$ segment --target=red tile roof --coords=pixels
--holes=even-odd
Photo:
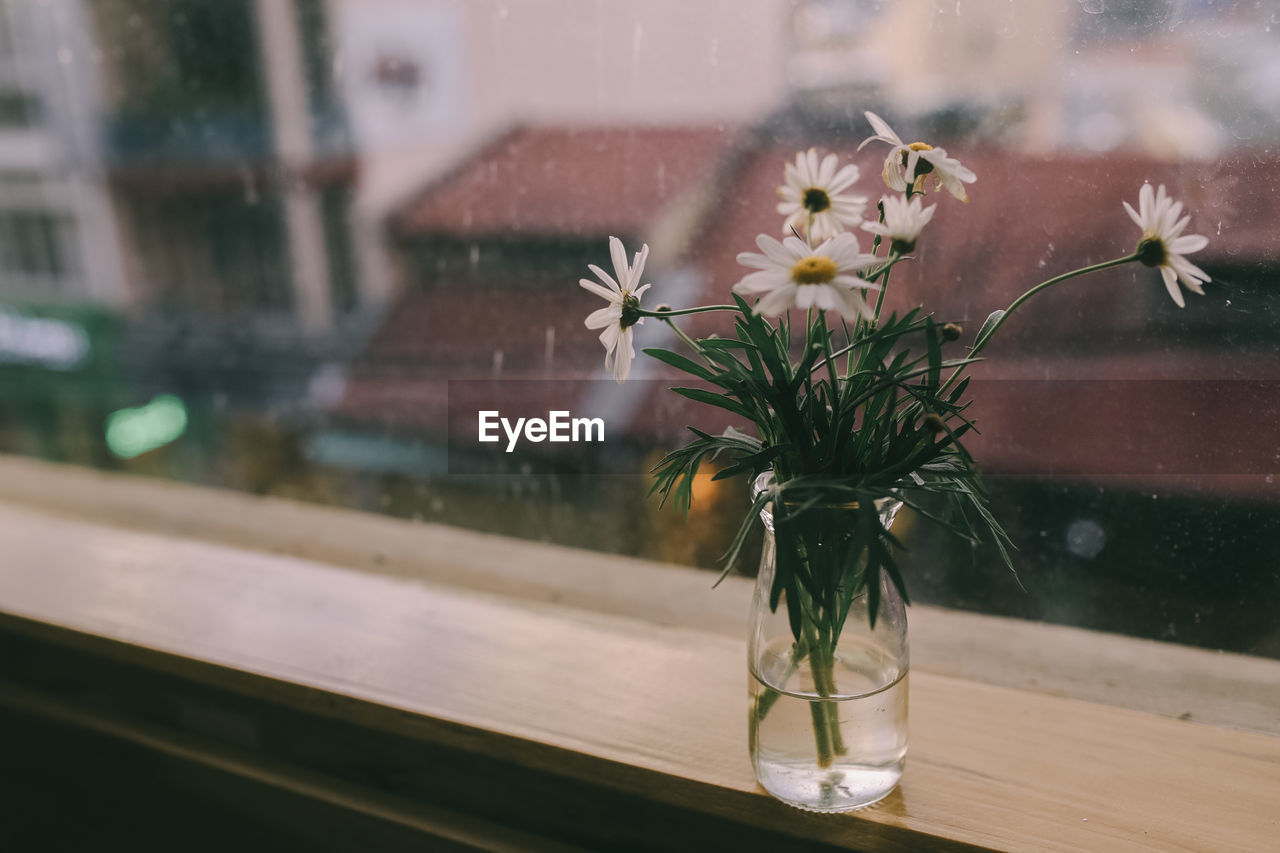
[[[531,235],[635,235],[645,232],[679,196],[709,175],[732,137],[732,131],[716,128],[527,127],[512,131],[438,184],[427,188],[395,217],[394,228],[404,236],[428,234],[462,236],[522,234]]]

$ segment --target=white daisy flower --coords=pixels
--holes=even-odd
[[[916,184],[916,191],[923,191],[924,179],[931,174],[935,177],[934,189],[945,188],[960,201],[969,201],[963,183],[973,183],[976,179],[976,175],[954,158],[947,156],[945,149],[937,148],[923,142],[904,143],[882,118],[870,112],[863,113],[876,133],[859,144],[859,150],[871,141],[883,141],[892,146],[883,166],[882,176],[887,186],[896,191],[905,191],[909,185]]]
[[[787,217],[782,228],[785,234],[795,228],[807,230],[812,222],[812,232],[807,235],[810,240],[827,240],[859,224],[866,206],[867,197],[843,193],[859,178],[859,169],[850,163],[837,171],[838,157],[830,153],[819,164],[817,152],[812,148],[805,152],[797,153],[795,163],[785,166],[785,184],[777,190],[783,201],[778,204],[777,211]]]
[[[1167,194],[1164,184],[1154,191],[1147,182],[1140,190],[1139,210],[1135,211],[1127,202],[1123,202],[1126,211],[1143,232],[1137,251],[1141,262],[1147,266],[1158,267],[1170,296],[1179,307],[1186,307],[1177,281],[1194,293],[1203,295],[1202,283],[1212,280],[1206,273],[1182,256],[1203,249],[1208,245],[1208,238],[1201,235],[1180,235],[1190,221],[1190,215],[1178,219],[1183,209],[1182,203],[1173,201]]]
[[[755,312],[775,316],[794,306],[801,309],[835,310],[850,321],[861,315],[870,321],[875,315],[862,294],[864,290],[878,290],[879,286],[857,277],[856,273],[878,264],[880,260],[873,255],[860,253],[856,237],[847,231],[813,248],[794,236],[781,242],[764,234],[759,235],[756,242],[762,253],[745,252],[738,255],[738,263],[759,270],[747,275],[733,286],[733,291],[744,294],[765,293],[755,307]]]
[[[588,268],[608,287],[587,279],[580,279],[580,285],[585,289],[607,300],[610,304],[591,313],[585,320],[585,326],[590,329],[604,329],[599,338],[606,350],[605,369],[612,372],[619,384],[627,378],[635,355],[632,326],[644,323],[637,313],[640,296],[651,286],[647,284],[637,287],[649,250],[647,243],[635,255],[632,264],[628,264],[624,246],[618,238],[610,236],[610,248],[616,279],[594,264]]]
[[[863,224],[862,229],[890,240],[890,252],[897,254],[905,254],[913,251],[920,233],[924,227],[932,218],[936,210],[936,203],[925,208],[921,198],[917,196],[907,200],[903,197],[895,196],[883,196],[880,202],[883,213],[883,222],[868,222]]]

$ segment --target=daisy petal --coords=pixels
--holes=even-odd
[[[600,329],[610,325],[617,325],[621,317],[621,309],[617,306],[608,306],[600,309],[593,312],[585,319],[584,324],[588,329]]]
[[[775,268],[749,274],[734,285],[731,290],[740,293],[754,293],[770,291],[787,284],[791,279],[788,272]]]
[[[787,284],[764,297],[758,302],[755,308],[755,313],[761,313],[771,316],[775,316],[784,312],[795,302],[798,287],[793,284]]]
[[[1168,246],[1169,251],[1176,254],[1187,254],[1196,252],[1205,248],[1209,242],[1208,238],[1202,235],[1185,235],[1173,240]]]
[[[630,273],[627,262],[625,248],[621,240],[611,236],[609,240],[611,257],[620,290],[629,288],[630,282]]]
[[[587,268],[603,282],[611,287],[615,291],[620,293],[622,289],[617,281],[602,269],[594,264],[589,264]]]
[[[589,291],[611,302],[620,303],[621,297],[620,292],[613,291],[596,282],[585,279],[580,279],[580,286]]]
[[[878,138],[883,141],[889,142],[895,146],[903,144],[901,140],[893,130],[889,127],[885,121],[875,114],[869,111],[865,111],[864,116],[870,124],[875,132],[876,136],[870,139]],[[862,143],[865,145],[866,141]]]
[[[1161,266],[1160,270],[1164,283],[1169,294],[1177,306],[1181,308],[1185,306],[1185,302],[1177,282],[1177,276],[1174,270],[1167,266]]]

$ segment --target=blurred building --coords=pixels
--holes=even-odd
[[[324,0],[236,0],[215,4],[186,0],[58,0],[30,5],[9,1],[3,8],[7,25],[0,70],[12,117],[0,137],[0,169],[13,189],[0,195],[0,295],[34,316],[95,310],[128,331],[109,346],[94,342],[94,356],[130,378],[88,398],[70,396],[59,408],[91,446],[106,412],[174,391],[208,422],[220,409],[252,415],[305,402],[316,366],[335,356],[361,319],[380,305],[376,295],[360,291],[359,259],[377,246],[359,246],[351,208],[357,171],[341,97],[332,80],[328,8]]]
[[[787,75],[798,109],[827,120],[857,123],[866,107],[925,126],[932,132],[962,131],[974,138],[998,139],[1004,146],[1039,152],[1123,152],[1171,161],[1212,159],[1239,142],[1274,136],[1278,128],[1280,29],[1265,6],[1224,5],[1196,0],[1132,0],[1128,2],[1014,3],[1007,0],[963,0],[952,4],[929,0],[797,0],[792,9]],[[1223,127],[1248,128],[1249,136],[1231,139]]]

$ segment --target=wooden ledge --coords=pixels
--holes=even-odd
[[[735,639],[744,636],[752,581],[732,576],[712,592],[709,572],[328,507],[135,476],[115,474],[0,454],[0,500],[108,525],[302,558],[378,575],[419,580],[520,600],[532,607],[567,605],[586,611],[711,632]],[[1145,711],[1180,719],[1280,735],[1280,661],[1205,650],[1078,629],[917,605],[910,609],[912,669]]]
[[[355,572],[306,560],[62,518],[26,509],[0,506],[0,629],[23,642],[78,648],[141,670],[185,679],[232,696],[252,695],[299,713],[513,765],[532,778],[575,780],[583,791],[672,806],[777,836],[858,849],[977,847],[1021,850],[1266,849],[1280,832],[1280,739],[921,672],[911,674],[911,754],[900,791],[875,807],[850,815],[825,818],[789,810],[757,790],[745,752],[745,644],[722,633],[503,597],[416,581]],[[19,679],[22,660],[9,660],[0,671],[0,705],[30,712],[46,700]],[[257,742],[252,725],[224,720],[211,727],[239,734],[238,756],[252,763]],[[225,750],[224,739],[196,750]]]

